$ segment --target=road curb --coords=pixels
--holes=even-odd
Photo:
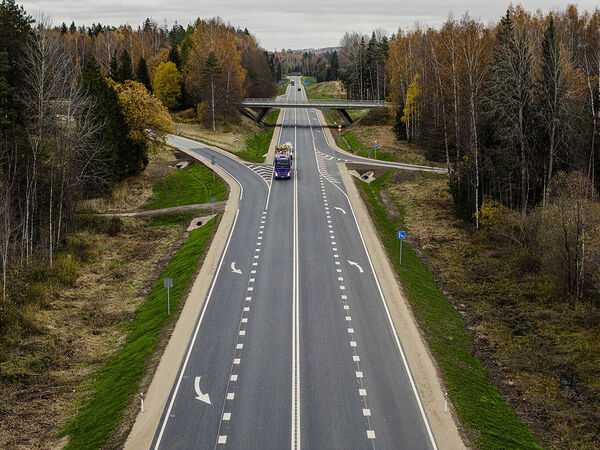
[[[148,390],[144,395],[144,412],[139,412],[125,444],[124,449],[145,449],[150,448],[162,415],[178,373],[190,340],[205,302],[207,294],[228,238],[239,205],[240,187],[236,180],[218,166],[213,165],[215,172],[226,181],[230,188],[230,192],[221,221],[192,287],[187,297],[179,318],[156,370]],[[180,151],[187,153],[211,168],[211,161],[189,150],[176,147]],[[220,150],[207,145],[201,144],[216,151]],[[227,157],[233,156],[227,152]]]

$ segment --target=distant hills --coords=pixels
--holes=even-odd
[[[336,47],[328,47],[316,49],[312,48],[302,49],[292,50],[288,50],[295,53],[304,53],[317,54],[317,55],[335,51],[338,51],[342,48],[338,46]]]

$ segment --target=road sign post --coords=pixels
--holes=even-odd
[[[211,197],[210,199],[211,203],[211,214],[215,215],[214,214],[214,205],[216,200],[215,197]]]
[[[173,286],[173,279],[171,278],[164,278],[163,281],[163,286],[167,288],[167,301],[168,311],[168,315],[170,315],[170,290]]]
[[[215,180],[214,164],[215,166],[215,156],[213,155],[211,155],[211,160],[212,170],[213,184]]]
[[[400,250],[399,263],[401,266],[402,262],[402,243],[406,236],[405,231],[398,231],[397,237],[400,242]]]
[[[368,158],[372,157],[371,156],[371,152],[372,151],[368,150]]]

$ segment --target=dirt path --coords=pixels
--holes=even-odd
[[[178,206],[159,209],[151,210],[139,210],[124,212],[110,212],[98,214],[102,216],[124,216],[128,217],[133,216],[150,216],[175,213],[181,213],[197,211],[210,211],[213,204],[209,203],[203,203],[201,204],[197,204]],[[214,211],[224,211],[226,206],[226,201],[220,201],[215,203],[214,204]]]

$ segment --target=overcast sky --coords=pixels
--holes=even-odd
[[[503,15],[508,5],[508,1],[489,1],[466,0],[454,1],[432,0],[347,0],[343,1],[309,0],[300,1],[268,0],[125,0],[36,0],[23,2],[26,11],[35,17],[41,13],[51,18],[54,24],[69,23],[74,20],[77,25],[87,25],[99,22],[105,25],[118,25],[127,23],[136,28],[147,16],[161,23],[165,20],[170,27],[176,21],[184,26],[198,18],[208,18],[218,16],[235,27],[246,28],[257,38],[262,46],[269,50],[313,48],[337,46],[345,31],[355,31],[369,34],[374,28],[381,27],[391,34],[401,27],[409,27],[418,22],[424,25],[437,27],[445,21],[451,11],[457,18],[466,11],[485,22],[496,21]],[[554,0],[522,0],[521,4],[529,11],[559,9],[565,3]],[[576,3],[579,9],[591,11],[599,5],[599,0],[581,0]]]

